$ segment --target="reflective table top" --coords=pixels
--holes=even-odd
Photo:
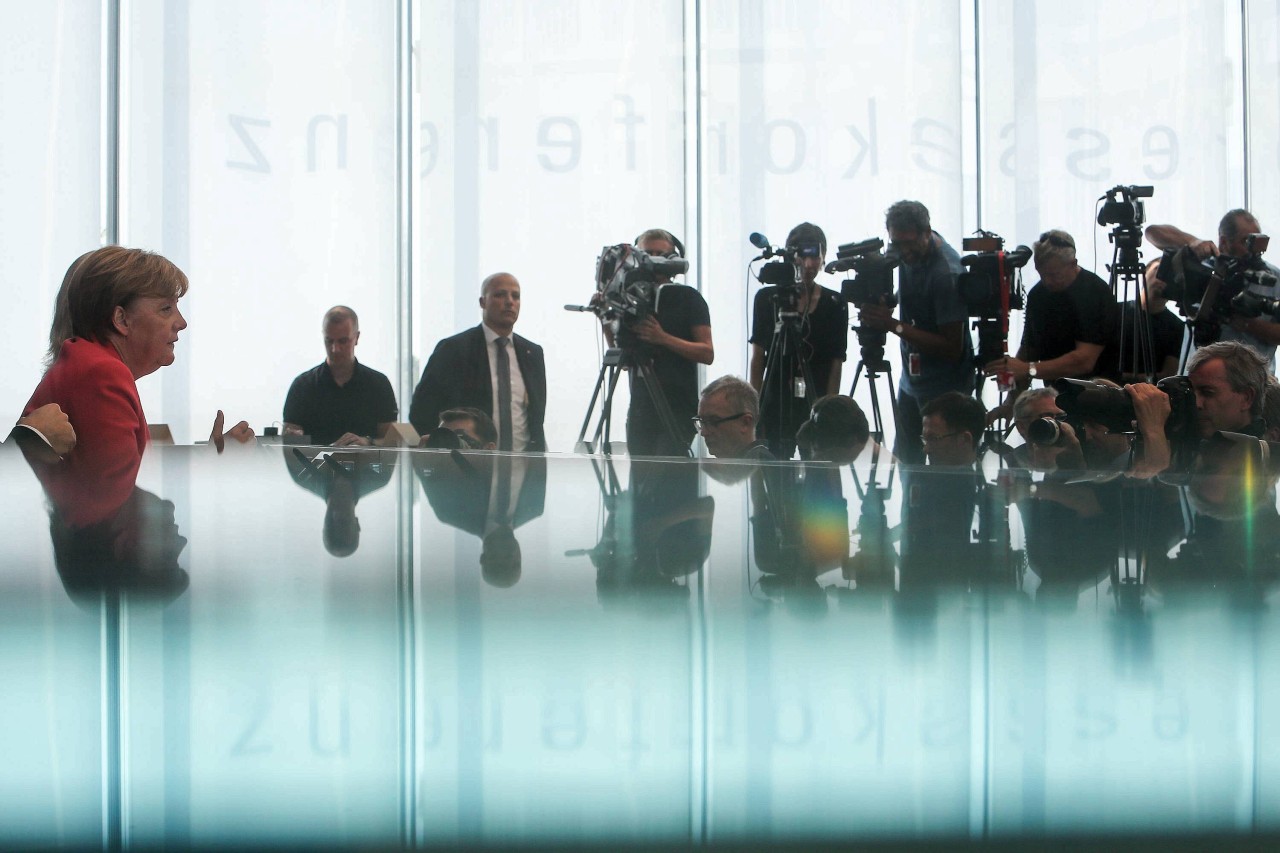
[[[1227,454],[1180,478],[1077,480],[985,465],[981,470],[906,469],[865,455],[849,467],[379,449],[345,452],[276,446],[148,448],[136,484],[71,486],[9,444],[1,446],[0,677],[6,697],[0,768],[0,845],[132,846],[241,844],[344,845],[780,842],[1276,832],[1280,815],[1280,620],[1273,616],[1280,544],[1275,478],[1256,457]]]

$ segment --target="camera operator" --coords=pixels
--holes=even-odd
[[[931,227],[929,210],[919,201],[900,200],[886,211],[885,227],[892,247],[900,256],[898,300],[902,319],[895,319],[888,305],[859,304],[859,323],[865,328],[899,335],[902,364],[899,383],[894,454],[906,463],[924,463],[925,450],[920,440],[923,406],[940,395],[952,391],[969,394],[973,384],[971,339],[967,332],[968,312],[957,291],[957,280],[962,270],[958,253]]]
[[[1263,233],[1258,220],[1245,209],[1233,209],[1223,216],[1218,227],[1218,244],[1198,238],[1172,225],[1150,225],[1145,232],[1146,239],[1161,250],[1175,250],[1188,245],[1201,261],[1217,254],[1239,259],[1248,259],[1250,253],[1246,240],[1249,235]],[[1232,318],[1229,326],[1222,329],[1220,340],[1233,340],[1242,342],[1260,354],[1268,363],[1270,371],[1274,372],[1276,347],[1280,342],[1280,324],[1263,317],[1250,318],[1238,315]],[[1248,290],[1271,299],[1280,296],[1280,285],[1267,286],[1257,283],[1250,283]],[[1262,260],[1267,272],[1280,279],[1280,269]]]
[[[1202,347],[1194,353],[1187,364],[1187,375],[1195,394],[1198,436],[1204,440],[1220,430],[1261,437],[1265,431],[1262,416],[1268,381],[1267,365],[1255,351],[1237,341],[1223,341]],[[1133,384],[1125,389],[1133,399],[1137,426],[1144,443],[1143,467],[1150,473],[1157,473],[1167,467],[1172,451],[1164,429],[1171,412],[1170,398],[1158,388],[1144,384]]]
[[[1100,373],[1104,375],[1114,371],[1115,364],[1104,364],[1101,356],[1114,337],[1114,325],[1118,314],[1115,298],[1107,282],[1077,265],[1075,240],[1063,230],[1050,230],[1043,233],[1033,247],[1035,266],[1041,280],[1028,292],[1022,341],[1016,356],[993,360],[984,367],[988,375],[1007,371],[1017,381],[1017,386],[1003,405],[988,412],[988,423],[1010,416],[1016,396],[1029,386],[1032,378],[1046,382],[1062,378],[1088,378]]]
[[[693,421],[698,405],[698,364],[712,364],[714,353],[708,306],[701,294],[694,287],[672,283],[670,276],[657,274],[653,313],[637,323],[630,329],[652,356],[653,373],[681,432],[678,440],[669,434],[646,384],[636,371],[630,371],[630,403],[627,419],[627,441],[629,455],[686,456],[695,433]],[[669,232],[662,229],[649,229],[636,238],[635,246],[653,258],[684,258],[683,245]],[[614,345],[613,327],[607,321],[603,327],[610,346]]]
[[[819,226],[806,222],[792,229],[787,238],[786,248],[795,252],[801,278],[794,308],[799,314],[804,358],[813,385],[809,389],[795,384],[787,391],[810,401],[839,391],[842,368],[847,353],[848,307],[839,294],[816,283],[816,276],[824,267],[827,244],[825,234]],[[751,343],[750,384],[763,397],[761,417],[762,436],[777,459],[789,459],[794,455],[796,430],[809,418],[810,404],[792,406],[790,418],[778,410],[779,404],[774,393],[764,394],[765,367],[775,330],[775,307],[783,298],[780,286],[772,285],[758,289],[754,300]],[[782,381],[798,383],[798,378],[788,377]]]

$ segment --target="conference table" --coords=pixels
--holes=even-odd
[[[397,449],[342,450],[261,442],[244,446],[151,446],[119,507],[95,504],[102,484],[89,484],[71,500],[12,443],[0,447],[0,637],[0,756],[0,846],[128,847],[254,845],[314,846],[731,845],[1129,837],[1241,838],[1280,827],[1280,619],[1275,615],[1280,529],[1274,472],[1250,449],[1156,478],[1007,469],[991,454],[975,469],[910,468],[871,451],[844,465]]]

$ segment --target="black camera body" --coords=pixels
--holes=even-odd
[[[1153,186],[1119,185],[1111,189],[1103,198],[1103,202],[1097,217],[1098,226],[1112,225],[1135,229],[1141,227],[1145,219],[1145,208],[1141,199],[1153,197]]]
[[[1196,319],[1196,344],[1201,345],[1217,341],[1222,324],[1236,316],[1255,317],[1267,315],[1280,322],[1280,302],[1249,290],[1251,286],[1275,287],[1277,280],[1260,256],[1270,240],[1266,235],[1254,234],[1246,237],[1247,255],[1240,258],[1222,255],[1200,261],[1189,246],[1165,251],[1160,261],[1159,276],[1166,284],[1163,296],[1178,305],[1182,315]]]
[[[1081,424],[1085,421],[1092,421],[1108,428],[1111,432],[1132,432],[1136,415],[1132,399],[1126,391],[1102,383],[1084,380],[1064,379],[1053,383],[1058,392],[1057,405],[1068,415],[1071,422]],[[1198,441],[1197,412],[1195,393],[1188,376],[1171,376],[1156,382],[1156,386],[1170,398],[1171,413],[1165,424],[1166,437],[1175,444]]]
[[[837,250],[837,259],[826,266],[826,272],[831,273],[854,271],[854,277],[843,281],[841,288],[841,296],[846,302],[857,305],[866,304],[881,304],[896,308],[892,272],[900,263],[900,258],[895,251],[883,252],[884,242],[881,238],[870,238],[859,242],[840,245]]]
[[[963,250],[975,252],[961,257],[961,264],[967,269],[958,277],[957,288],[971,318],[980,319],[1000,319],[1008,308],[1020,310],[1024,307],[1024,294],[1017,271],[1026,265],[1032,256],[1032,250],[1023,244],[1008,252],[1003,251],[1004,239],[991,232],[984,232],[977,237],[964,239]]]

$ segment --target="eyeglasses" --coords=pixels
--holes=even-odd
[[[939,435],[920,434],[921,442],[927,444],[934,442],[961,434],[960,430],[955,432]]]
[[[749,413],[744,411],[728,416],[721,417],[712,415],[704,416],[696,416],[691,419],[699,432],[708,427],[717,427],[725,423],[739,419],[747,415]]]

